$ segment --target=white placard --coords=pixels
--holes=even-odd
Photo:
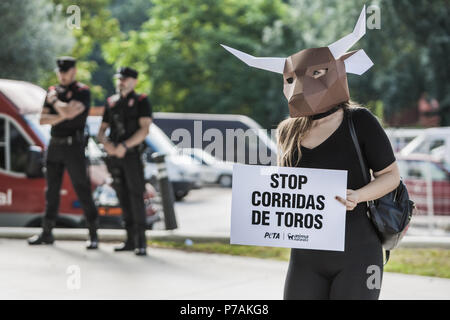
[[[338,251],[344,251],[345,245],[345,229],[346,207],[335,199],[335,195],[346,199],[347,177],[347,170],[338,170],[265,166],[234,164],[233,171],[231,226],[230,244],[235,244],[312,249]]]

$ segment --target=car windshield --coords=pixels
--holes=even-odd
[[[171,154],[175,152],[176,152],[176,150],[175,146],[172,141],[168,138],[162,130],[154,124],[150,124],[150,131],[145,140],[150,146],[151,148],[157,152],[163,153],[166,154]]]
[[[27,123],[45,145],[48,145],[50,139],[50,135],[51,125],[43,125],[39,124],[40,114],[27,114],[23,116],[23,117]]]
[[[193,151],[198,158],[203,159],[203,161],[204,161],[209,164],[216,163],[217,161],[217,159],[207,152],[204,151],[199,149],[193,149]]]

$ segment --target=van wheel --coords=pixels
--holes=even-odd
[[[36,228],[38,228],[42,226],[42,218],[36,218],[34,219],[25,225],[25,227]]]
[[[230,175],[221,175],[218,180],[218,183],[223,187],[228,187],[228,188],[232,186],[232,176]]]

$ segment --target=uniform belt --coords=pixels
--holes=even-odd
[[[71,145],[76,142],[79,142],[80,144],[81,140],[79,136],[78,138],[78,135],[73,135],[75,136],[59,137],[51,137],[50,143],[63,144],[67,145]]]
[[[126,153],[129,154],[133,153],[137,153],[141,152],[144,148],[139,144],[139,145],[132,147],[128,148]],[[116,146],[117,146],[125,141],[125,140],[118,142],[112,141],[112,143]]]

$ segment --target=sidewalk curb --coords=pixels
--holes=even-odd
[[[207,233],[203,232],[201,233],[185,232],[177,230],[146,230],[147,240],[154,240],[169,241],[184,242],[187,238],[195,242],[214,242],[229,243],[229,233]],[[26,239],[41,232],[41,228],[4,227],[3,227],[0,227],[0,238],[9,239]],[[53,234],[56,240],[83,241],[88,240],[88,230],[81,228],[65,229],[67,228],[53,228]],[[98,232],[99,240],[107,242],[118,242],[126,240],[126,234],[125,230],[117,229],[99,229]]]
[[[228,232],[216,233],[207,233],[185,232],[181,230],[146,230],[147,240],[173,241],[178,242],[183,242],[187,239],[200,243],[211,242],[230,243],[230,236]],[[434,236],[405,236],[400,243],[400,248],[433,248],[450,249],[450,237]],[[0,227],[0,238],[9,239],[25,239],[41,232],[41,228]],[[54,228],[53,233],[56,240],[66,240],[83,241],[88,239],[88,229],[72,229]],[[109,242],[119,242],[125,240],[126,234],[124,230],[116,229],[100,229],[98,233],[100,241]]]

